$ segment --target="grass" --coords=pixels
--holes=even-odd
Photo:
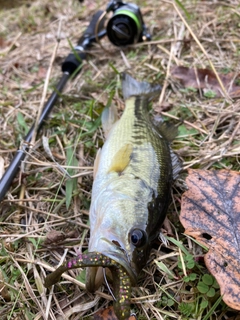
[[[84,289],[85,275],[84,270],[76,270],[65,274],[53,291],[47,291],[43,286],[44,276],[67,257],[87,249],[89,235],[88,214],[91,198],[93,163],[98,149],[103,143],[103,135],[99,119],[103,109],[109,102],[117,103],[120,115],[124,107],[117,73],[130,67],[132,74],[140,80],[157,81],[163,85],[162,95],[153,104],[154,112],[159,114],[167,121],[173,121],[180,125],[178,137],[173,141],[173,148],[183,159],[184,168],[226,169],[239,170],[238,160],[240,132],[238,128],[240,109],[239,99],[216,98],[211,91],[204,95],[191,88],[183,88],[171,78],[170,67],[177,65],[204,68],[214,67],[217,72],[232,71],[239,73],[239,4],[236,0],[224,1],[177,0],[175,8],[170,0],[162,1],[151,0],[144,3],[139,1],[145,22],[153,36],[152,44],[142,43],[124,50],[122,54],[105,39],[91,50],[88,61],[84,63],[81,73],[69,83],[42,131],[33,145],[20,174],[15,179],[8,194],[0,205],[0,312],[2,320],[23,319],[88,319],[99,309],[111,303],[111,297],[106,287],[101,287],[96,294],[89,294]],[[0,65],[2,88],[0,95],[0,154],[7,168],[25,134],[36,118],[41,102],[46,75],[57,40],[59,46],[51,67],[52,71],[49,83],[48,96],[61,75],[61,64],[69,52],[70,43],[74,45],[88,25],[90,16],[100,8],[104,9],[109,1],[95,2],[87,0],[80,4],[76,1],[37,0],[33,1],[25,0],[11,8],[3,7],[0,12]],[[169,210],[168,221],[170,237],[168,247],[158,241],[154,244],[149,263],[139,277],[139,286],[133,289],[132,306],[139,319],[229,319],[237,316],[238,312],[229,308],[221,299],[218,286],[206,269],[203,258],[205,249],[183,234],[184,230],[179,221],[181,190],[177,184],[173,191],[173,200]],[[71,180],[64,176],[64,170],[75,177]],[[42,135],[47,139],[49,147],[43,144]]]

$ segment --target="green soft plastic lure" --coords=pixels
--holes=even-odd
[[[96,252],[97,253],[88,253],[79,255],[74,259],[69,260],[58,268],[53,272],[47,276],[44,283],[45,287],[49,287],[56,283],[60,280],[61,275],[66,271],[72,269],[82,267],[92,267],[101,266],[108,267],[112,272],[115,276],[114,288],[115,288],[114,292],[116,300],[114,304],[115,313],[120,320],[128,319],[130,312],[131,283],[130,278],[123,267],[108,257],[100,253]]]

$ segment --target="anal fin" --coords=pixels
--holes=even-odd
[[[179,157],[175,154],[171,148],[170,147],[170,152],[172,163],[172,172],[173,180],[176,180],[179,174],[182,170],[182,163]]]

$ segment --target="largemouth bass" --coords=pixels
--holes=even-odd
[[[122,83],[123,94],[126,105],[121,118],[117,121],[115,108],[110,108],[104,112],[102,119],[107,138],[102,148],[97,155],[94,168],[94,181],[92,191],[92,198],[90,210],[90,239],[88,249],[89,253],[81,256],[58,269],[46,279],[46,285],[49,286],[58,280],[62,272],[70,268],[75,268],[81,266],[88,266],[86,287],[90,291],[96,290],[101,281],[101,270],[98,266],[107,267],[112,271],[114,292],[116,298],[115,309],[118,319],[128,319],[130,312],[130,300],[131,286],[135,284],[139,273],[145,265],[148,259],[153,240],[159,235],[159,231],[166,215],[170,199],[172,183],[180,170],[180,163],[177,157],[170,148],[169,138],[171,134],[166,131],[166,126],[156,125],[151,121],[148,108],[149,100],[160,92],[161,88],[159,85],[153,86],[145,82],[138,82],[127,74],[123,74]]]

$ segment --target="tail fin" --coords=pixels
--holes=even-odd
[[[132,96],[144,96],[150,99],[152,98],[161,92],[161,88],[162,89],[160,85],[155,85],[145,82],[140,82],[136,80],[128,74],[124,73],[122,73],[122,91],[124,99],[125,100],[131,97]]]

